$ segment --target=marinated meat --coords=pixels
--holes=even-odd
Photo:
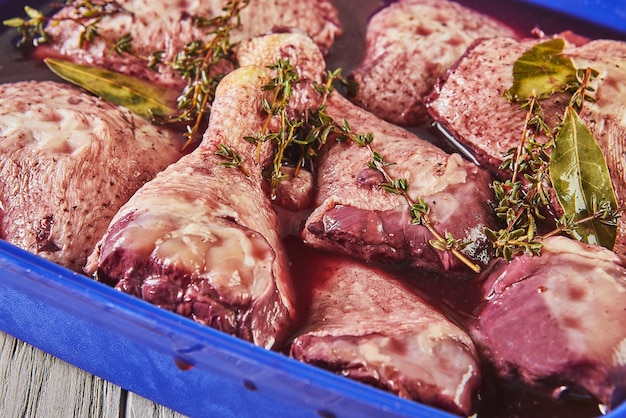
[[[90,259],[88,270],[101,280],[158,305],[268,348],[280,347],[289,331],[294,314],[293,295],[284,252],[279,236],[282,226],[265,191],[263,169],[273,161],[273,142],[264,142],[257,162],[257,146],[243,138],[260,131],[264,122],[261,110],[262,86],[269,82],[267,67],[280,59],[289,60],[299,74],[299,80],[294,87],[289,113],[300,114],[303,106],[318,106],[321,97],[312,87],[312,83],[320,83],[324,69],[323,55],[311,38],[302,33],[267,34],[239,44],[237,54],[242,67],[223,79],[219,85],[208,129],[199,148],[172,166],[139,191],[118,214],[111,224],[108,233]],[[223,160],[215,154],[221,144],[228,145],[242,157],[244,170],[221,167]],[[271,120],[270,129],[276,129],[276,120]]]
[[[170,167],[138,191],[113,219],[107,233],[90,259],[87,270],[100,280],[157,305],[267,348],[274,348],[282,343],[289,332],[294,313],[294,298],[284,251],[277,232],[278,219],[263,189],[262,168],[273,154],[269,142],[263,144],[259,163],[255,162],[257,147],[243,138],[261,130],[263,121],[261,88],[271,80],[261,67],[247,66],[234,71],[224,78],[219,85],[209,127],[199,147]],[[222,166],[223,159],[215,154],[221,144],[229,145],[243,158],[242,169]]]
[[[301,212],[310,209],[313,205],[315,190],[315,180],[311,172],[304,170],[299,170],[296,175],[294,168],[286,167],[283,170],[285,178],[280,181],[276,190],[276,196],[274,204],[280,207],[293,212]]]
[[[0,175],[0,210],[1,216],[0,237],[8,242],[73,270],[81,272],[88,256],[104,233],[112,217],[137,189],[166,167],[181,157],[182,136],[137,117],[127,110],[96,98],[77,88],[54,82],[19,82],[10,84],[0,84]]]
[[[417,266],[439,271],[465,268],[461,262],[447,251],[435,250],[429,242],[435,237],[423,226],[411,222],[410,208],[402,196],[385,191],[380,185],[385,181],[377,170],[367,168],[373,157],[367,147],[361,147],[350,141],[335,143],[330,142],[318,159],[318,193],[316,199],[316,208],[307,220],[303,236],[306,242],[316,247],[337,250],[368,261],[391,262],[409,261]],[[372,148],[390,164],[386,167],[393,178],[407,180],[409,197],[416,202],[422,197],[431,210],[429,216],[435,229],[445,237],[448,232],[456,239],[472,241],[463,251],[478,264],[485,264],[490,258],[489,245],[483,233],[484,227],[495,223],[488,201],[492,199],[489,187],[490,177],[487,172],[464,160],[458,154],[448,155],[435,146],[403,129],[385,122],[336,94],[331,94],[327,104],[327,113],[337,121],[347,120],[353,133],[374,133]]]
[[[434,119],[477,159],[480,164],[497,176],[507,176],[498,169],[506,151],[519,145],[526,113],[519,110],[519,105],[510,103],[501,96],[513,83],[513,63],[527,50],[544,39],[519,42],[509,38],[495,38],[476,42],[454,67],[429,99],[429,110]],[[626,170],[625,163],[626,147],[626,42],[607,40],[596,40],[578,46],[567,42],[564,54],[573,59],[577,68],[592,67],[600,73],[592,83],[596,102],[587,102],[580,116],[587,124],[604,153],[618,200],[618,207],[626,207]],[[545,117],[551,122],[559,118],[552,109],[563,108],[564,97],[557,95],[543,103]],[[618,235],[614,250],[619,254],[626,255],[626,216],[618,219]],[[557,203],[554,209],[560,210]],[[538,136],[539,141],[546,140]]]
[[[294,83],[294,88],[289,103],[288,111],[292,117],[299,117],[308,109],[314,109],[320,104],[321,96],[315,89],[313,85],[322,83],[322,75],[325,69],[324,57],[319,48],[306,33],[298,30],[283,30],[278,33],[271,33],[261,36],[254,37],[239,44],[236,50],[237,60],[241,66],[256,65],[269,68],[280,60],[288,60],[294,67],[298,74],[298,81]],[[280,236],[298,235],[305,219],[314,203],[315,187],[315,179],[312,173],[300,167],[296,176],[294,167],[282,166],[284,177],[278,184],[273,201],[273,205],[280,217]]]
[[[313,42],[311,38],[301,31],[297,30],[283,30],[278,33],[270,33],[241,42],[236,49],[237,60],[241,66],[254,65],[264,67],[274,66],[279,60],[288,61],[295,69],[298,75],[298,79],[293,85],[293,89],[288,108],[289,117],[300,117],[306,109],[315,109],[320,105],[321,97],[314,87],[315,83],[320,84],[325,70],[325,63],[324,58],[318,46]]]
[[[472,42],[478,38],[500,36],[515,36],[513,30],[492,18],[452,1],[440,0],[401,0],[392,3],[375,14],[368,24],[366,36],[366,55],[359,67],[349,76],[358,83],[356,94],[351,98],[354,102],[385,120],[404,126],[417,125],[428,121],[428,113],[424,105],[424,97],[431,92],[437,80],[465,51]]]
[[[475,396],[481,381],[477,354],[470,338],[466,333],[428,305],[418,296],[390,274],[370,265],[366,265],[347,258],[316,258],[307,267],[307,274],[315,280],[310,293],[311,304],[306,324],[291,344],[290,355],[297,359],[329,370],[342,375],[395,393],[402,397],[411,399],[465,416],[473,412]]]
[[[207,28],[194,27],[193,17],[211,18],[224,15],[225,0],[216,0],[199,2],[172,0],[161,1],[157,7],[150,0],[121,0],[117,2],[126,11],[102,18],[98,25],[100,36],[80,47],[82,28],[76,23],[66,21],[48,26],[47,30],[52,38],[51,44],[39,48],[39,56],[60,56],[79,63],[94,65],[144,78],[168,86],[182,89],[184,84],[179,74],[169,66],[163,64],[156,73],[148,68],[146,60],[137,57],[149,57],[153,52],[163,51],[162,62],[172,62],[188,43],[198,40],[208,42]],[[278,28],[297,27],[309,34],[324,51],[330,48],[336,36],[341,33],[337,11],[329,0],[306,0],[302,1],[276,0],[252,0],[240,13],[241,26],[231,31],[230,42],[235,43]],[[111,51],[111,46],[102,39],[119,39],[128,34],[132,37],[132,54],[119,55]],[[77,14],[73,7],[67,7],[58,12],[58,16],[72,16]],[[224,71],[230,70],[227,66]]]
[[[486,278],[484,285],[484,304],[478,311],[476,323],[470,333],[479,351],[493,366],[499,374],[507,378],[522,381],[555,396],[566,395],[592,396],[609,408],[624,400],[626,392],[626,265],[623,259],[604,248],[585,244],[563,237],[554,237],[545,240],[542,257],[519,256],[510,263],[499,262]]]

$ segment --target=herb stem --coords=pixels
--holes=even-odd
[[[583,80],[582,80],[578,89],[577,92],[581,92],[582,98],[580,101],[578,112],[580,114],[582,113],[584,106],[586,100],[584,100],[584,93],[587,89],[588,84],[592,74],[592,69],[588,66],[585,71],[585,74]]]
[[[198,109],[196,113],[194,122],[187,134],[187,140],[181,149],[185,150],[195,139],[204,116],[208,111],[207,105],[211,96],[208,94],[202,94],[203,86],[201,81],[204,74],[208,73],[213,64],[209,60],[213,55],[213,53],[218,43],[225,35],[225,31],[220,29],[211,40],[209,44],[205,48],[205,54],[198,69],[195,73],[193,81],[189,84],[193,86],[193,97],[190,107],[183,113],[183,117],[189,117],[191,111]],[[203,97],[199,107],[198,105],[198,97]]]
[[[515,183],[519,174],[520,168],[524,154],[523,150],[526,145],[527,140],[529,133],[529,127],[531,119],[534,113],[534,109],[537,100],[535,91],[534,90],[528,102],[528,108],[525,120],[520,143],[517,148],[516,155],[514,162],[512,177],[512,183]]]
[[[458,245],[455,243],[450,246],[448,245],[448,241],[435,229],[430,219],[425,213],[420,216],[420,223],[434,236],[437,241],[444,244],[453,255],[460,261],[476,273],[480,273],[481,270],[480,266],[470,260],[462,252],[458,250]],[[386,168],[384,163],[375,158],[374,157],[373,163],[378,171],[382,174],[388,184],[395,184],[394,179]],[[407,189],[396,189],[396,192],[399,193],[410,207],[414,207],[416,203],[408,194]],[[365,146],[372,155],[376,154],[370,142],[365,145]]]
[[[480,266],[470,260],[454,246],[449,249],[455,257],[469,268],[476,273],[482,272]],[[446,239],[438,233],[438,232],[432,225],[429,220],[424,224],[430,233],[434,235],[436,239],[440,242],[446,242]]]
[[[601,211],[599,210],[594,213],[586,217],[575,220],[572,224],[574,226],[578,225],[598,219],[602,219],[601,218],[606,215]],[[560,225],[548,233],[547,233],[542,236],[541,239],[545,239],[559,234],[566,230],[571,226],[567,225]],[[626,209],[626,207],[621,207],[612,212],[612,216],[616,216],[617,213],[622,212]]]

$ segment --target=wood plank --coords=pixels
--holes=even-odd
[[[128,395],[126,409],[126,418],[184,418],[185,416],[177,412],[148,400],[129,391]]]
[[[0,417],[86,417],[120,418],[124,417],[141,418],[184,418],[184,415],[132,393],[127,392],[114,384],[92,375],[7,334],[0,331]]]
[[[116,418],[120,416],[120,398],[123,392],[120,388],[102,379],[96,377],[4,333],[0,333],[0,412],[3,417],[112,417]]]

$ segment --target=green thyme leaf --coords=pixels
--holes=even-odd
[[[44,15],[38,10],[34,8],[27,5],[24,8],[25,13],[32,19],[40,19],[44,18]]]
[[[155,116],[168,117],[179,113],[176,104],[177,92],[153,84],[137,78],[96,67],[77,64],[59,59],[48,58],[43,60],[51,70],[60,77],[91,92],[100,98],[125,107],[144,118],[151,119]]]
[[[18,28],[23,26],[26,22],[23,18],[22,18],[17,17],[5,20],[2,22],[4,26]]]
[[[221,162],[220,165],[231,168],[234,167],[240,167],[242,162],[242,158],[241,158],[240,154],[227,144],[220,143],[218,149],[215,153],[218,156],[222,157],[225,161]]]
[[[111,48],[111,52],[114,52],[121,56],[131,51],[132,37],[130,33],[123,36],[116,41],[115,45]]]

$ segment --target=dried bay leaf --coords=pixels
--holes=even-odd
[[[505,92],[505,96],[509,101],[522,102],[527,100],[534,95],[540,100],[548,97],[557,92],[565,91],[575,84],[577,71],[571,59],[562,55],[565,40],[557,38],[536,45],[528,50],[514,63],[513,70],[514,81],[512,87]]]
[[[609,172],[602,150],[598,145],[591,132],[572,107],[568,106],[565,113],[561,129],[556,139],[554,148],[551,153],[549,170],[552,183],[558,197],[559,202],[567,216],[573,216],[574,220],[581,220],[594,215],[594,210],[591,203],[593,199],[603,199],[611,204],[613,208],[617,207],[616,198]],[[608,225],[600,220],[595,219],[575,225],[573,233],[575,238],[584,242],[600,245],[609,249],[613,248],[616,239],[617,229],[614,225]]]
[[[63,79],[81,87],[95,95],[105,100],[127,108],[138,115],[147,119],[152,119],[156,116],[161,117],[169,117],[179,114],[176,102],[179,92],[153,84],[138,78],[96,67],[78,64],[67,61],[51,58],[44,59],[47,66],[56,74]]]

